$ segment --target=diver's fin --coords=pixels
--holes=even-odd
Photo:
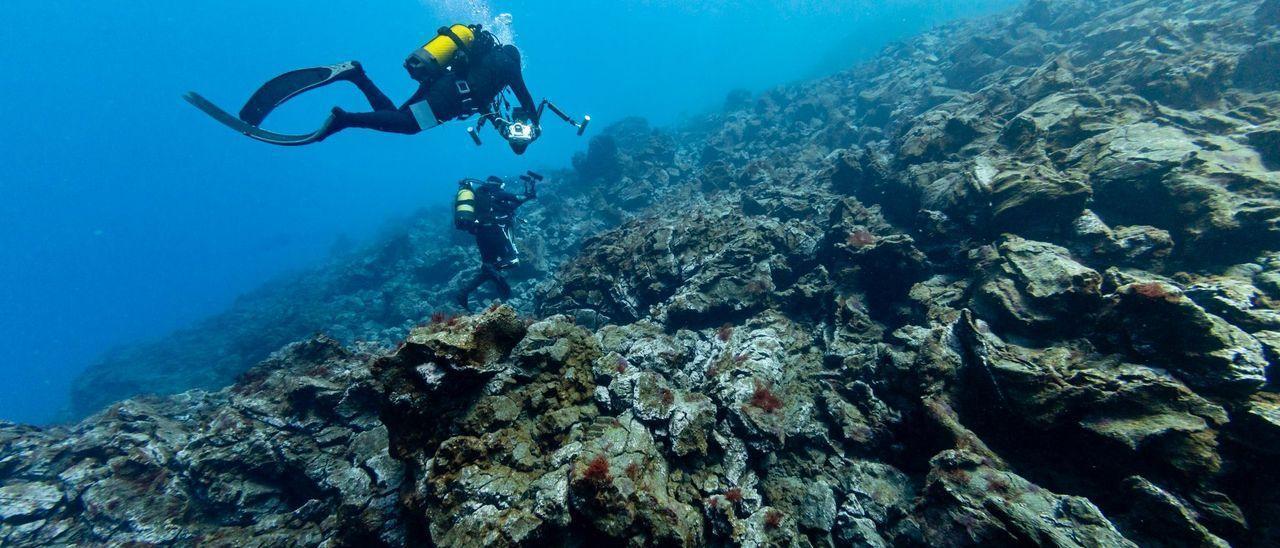
[[[292,71],[273,78],[256,91],[240,111],[239,119],[254,127],[260,126],[267,116],[282,104],[302,93],[325,86],[334,82],[348,79],[361,69],[358,62],[352,61],[329,66],[311,68]]]
[[[310,134],[298,135],[281,134],[265,130],[249,124],[242,120],[233,116],[195,92],[191,92],[183,96],[185,100],[221,123],[242,134],[259,141],[282,146],[297,146],[306,145],[323,140],[327,135],[327,131],[334,118],[327,119],[320,129]]]

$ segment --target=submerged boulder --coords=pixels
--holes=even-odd
[[[1103,278],[1099,273],[1074,261],[1067,250],[1055,245],[1010,236],[1001,241],[993,251],[994,255],[985,259],[990,265],[986,270],[985,281],[977,288],[972,304],[975,310],[1002,326],[1030,336],[1052,338],[1058,335],[1057,331],[1068,334],[1088,327],[1088,319],[1100,310],[1102,303],[1101,287]]]
[[[1093,261],[1154,271],[1162,271],[1175,246],[1174,240],[1168,231],[1149,226],[1126,226],[1110,227],[1094,212],[1087,210],[1072,223],[1072,252]]]
[[[1112,319],[1124,335],[1127,347],[1136,355],[1158,367],[1168,368],[1193,387],[1221,392],[1250,393],[1265,384],[1268,364],[1261,343],[1249,334],[1207,311],[1185,295],[1181,289],[1168,283],[1156,281],[1128,284],[1116,290],[1116,307],[1111,312]]]
[[[947,451],[932,459],[930,473],[917,506],[928,524],[922,528],[923,541],[938,546],[993,545],[1114,546],[1129,547],[1137,546],[1123,536],[1088,499],[1054,494],[1016,475],[990,466],[979,456],[961,451]]]
[[[1091,467],[1131,470],[1149,466],[1161,473],[1192,480],[1217,473],[1223,460],[1218,451],[1218,430],[1228,422],[1227,410],[1203,398],[1177,380],[1158,370],[1086,354],[1080,347],[1065,346],[1034,350],[1005,343],[968,317],[957,326],[960,339],[980,371],[974,374],[993,383],[988,396],[976,394],[969,397],[1003,406],[1013,422],[1038,435],[1059,436],[1059,443],[1089,448]]]

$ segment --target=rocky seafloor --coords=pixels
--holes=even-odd
[[[635,120],[610,128],[570,170],[554,174],[521,237],[532,264],[518,275],[520,299],[471,316],[437,315],[469,265],[465,241],[450,241],[443,213],[426,213],[386,242],[307,276],[263,290],[203,326],[102,362],[81,384],[82,395],[103,382],[98,404],[138,392],[198,391],[128,400],[66,428],[0,424],[0,544],[402,545],[1093,546],[1272,546],[1280,543],[1280,368],[1280,0],[1134,1],[1037,0],[1004,16],[942,27],[845,73],[751,97],[736,93],[724,111],[682,128],[656,131]],[[245,364],[299,338],[252,369]]]

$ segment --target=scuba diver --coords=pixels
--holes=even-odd
[[[455,228],[473,233],[480,252],[482,264],[475,278],[463,288],[457,296],[457,302],[465,310],[470,310],[469,295],[487,282],[493,282],[501,299],[506,300],[510,298],[511,288],[501,272],[519,266],[519,257],[511,236],[516,210],[526,202],[537,198],[536,183],[544,179],[542,175],[530,171],[520,179],[525,183],[524,194],[517,195],[505,190],[505,181],[493,175],[483,182],[468,179],[460,182],[455,207]]]
[[[477,145],[481,144],[477,131],[490,121],[516,154],[522,154],[541,134],[540,118],[545,107],[583,133],[591,117],[578,122],[546,100],[536,104],[523,79],[520,51],[515,46],[502,44],[494,34],[477,25],[456,25],[439,29],[437,37],[411,54],[404,65],[410,76],[420,84],[418,90],[398,108],[369,78],[360,63],[355,61],[288,72],[267,82],[250,98],[236,118],[195,92],[188,93],[184,99],[220,122],[256,140],[283,146],[296,146],[319,142],[344,129],[357,128],[411,135],[454,120],[463,120],[481,114],[480,124],[467,130]],[[278,107],[298,95],[340,81],[351,82],[361,91],[372,108],[372,112],[349,112],[337,106],[319,129],[309,134],[289,135],[261,129],[261,123]],[[519,106],[514,108],[504,95],[510,89]]]

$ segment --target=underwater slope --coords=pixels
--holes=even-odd
[[[373,519],[384,507],[280,465],[253,444],[220,456],[224,470],[263,470],[251,488],[171,491],[197,515],[227,516],[221,537],[240,544],[282,515],[305,539],[466,546],[593,542],[696,545],[843,545],[1266,546],[1280,543],[1276,456],[1280,456],[1280,397],[1274,385],[1280,324],[1278,124],[1280,1],[1071,1],[1035,1],[1007,16],[939,29],[846,74],[732,102],[727,112],[675,133],[625,129],[597,142],[566,179],[584,185],[573,212],[539,211],[534,239],[562,237],[570,228],[548,216],[630,205],[640,216],[594,213],[579,250],[540,286],[524,317],[506,307],[413,329],[404,344],[359,368],[353,363],[305,376],[330,386],[317,397],[259,379],[303,359],[269,362],[227,393],[127,402],[70,430],[5,426],[0,463],[0,544],[122,541],[189,524],[127,498],[110,513],[80,513],[86,493],[120,493],[133,466],[110,448],[126,439],[159,450],[184,444],[139,435],[96,437],[86,432],[119,424],[115,412],[151,402],[167,409],[156,416],[200,416],[198,401],[261,388],[267,416],[337,416],[347,385],[376,402],[390,457],[404,468],[397,513]],[[344,478],[365,459],[301,444],[298,450],[328,456],[326,469]],[[206,500],[241,500],[272,500],[236,513]],[[365,422],[330,417],[336,434],[369,429]],[[187,483],[191,469],[176,456],[160,466]],[[207,413],[237,412],[234,401],[211,401]],[[279,422],[319,446],[326,437]],[[173,428],[207,432],[198,418]]]
[[[605,537],[675,543],[891,545],[1275,545],[1277,456],[1280,446],[1280,397],[1275,390],[1280,175],[1274,143],[1279,82],[1270,75],[1280,38],[1278,2],[1155,2],[1034,2],[1013,16],[940,30],[849,74],[768,94],[710,122],[701,140],[678,138],[673,158],[696,158],[701,195],[597,236],[542,289],[537,322],[504,360],[496,350],[483,360],[441,343],[456,335],[427,335],[375,370],[390,393],[392,452],[427,480],[416,484],[411,510],[427,515],[434,540],[451,545],[491,535],[506,539]]]
[[[282,346],[321,331],[345,343],[367,341],[393,345],[404,338],[412,326],[424,323],[437,312],[459,313],[454,302],[458,287],[473,279],[479,263],[473,238],[452,228],[451,212],[440,208],[421,212],[372,245],[350,253],[312,271],[279,279],[237,300],[227,311],[155,341],[117,348],[86,369],[73,383],[71,416],[77,420],[120,400],[140,394],[171,394],[193,389],[216,390],[231,384],[237,376]],[[664,158],[631,158],[624,149],[641,150],[650,139],[658,139],[643,120],[632,119],[613,125],[592,143],[591,152],[576,161],[579,169],[548,173],[538,200],[521,207],[520,218],[529,224],[518,231],[523,266],[509,274],[515,297],[511,304],[523,311],[532,312],[532,287],[555,271],[585,237],[616,225],[677,187],[669,184],[659,188],[632,183],[618,175],[641,176],[660,170],[664,182],[686,175]],[[487,286],[472,298],[474,303],[493,296]]]

